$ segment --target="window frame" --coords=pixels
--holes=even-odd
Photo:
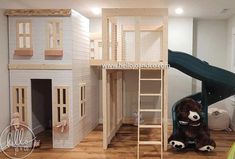
[[[79,116],[80,120],[81,120],[86,117],[86,83],[80,83],[79,86]]]
[[[13,86],[12,90],[13,102],[13,113],[14,113],[18,112],[20,116],[20,121],[26,123],[27,123],[27,87],[25,86]],[[18,88],[18,93],[17,91]]]
[[[55,124],[61,122],[62,116],[65,115],[67,117],[69,117],[69,87],[67,86],[54,86],[54,94],[53,92],[54,96],[54,107],[53,105],[54,109],[54,120]],[[64,107],[65,109],[65,114],[64,111]],[[64,95],[64,91],[65,89],[65,93]]]
[[[46,38],[47,36],[46,43],[46,50],[63,50],[63,21],[61,20],[49,20],[46,25]],[[53,47],[50,47],[51,43],[50,45],[51,39],[50,40],[51,35],[53,38]],[[58,45],[57,46],[56,41],[58,38],[59,35],[60,45]],[[59,31],[56,30],[57,26],[56,28],[57,22],[59,25]],[[51,34],[50,28],[50,24],[52,24],[52,27],[53,29]]]
[[[16,50],[32,50],[33,47],[32,44],[33,46],[32,41],[32,21],[30,20],[17,20],[16,23]],[[26,37],[29,37],[30,38],[29,43],[30,41],[30,47],[26,47]],[[26,23],[29,23],[29,33],[25,33],[26,29]],[[21,49],[20,44],[20,37],[23,37],[23,46]],[[20,23],[23,23],[23,33],[20,33]]]

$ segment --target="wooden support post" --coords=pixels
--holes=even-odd
[[[122,40],[121,38],[122,44],[121,50],[122,54],[122,61],[123,61],[127,60],[124,58],[126,57],[125,52],[125,39],[126,39],[124,30],[123,29],[123,25],[122,28],[121,32],[122,36]]]
[[[106,69],[102,69],[102,98],[103,114],[103,149],[107,149],[108,143],[107,138],[108,134],[107,121],[107,96],[106,98],[107,92],[106,84],[107,80],[107,71]]]
[[[112,61],[116,61],[117,59],[117,25],[113,23],[112,22],[111,29],[112,27],[111,32],[112,30],[111,35],[111,41],[112,55]]]
[[[122,83],[123,85],[122,80],[122,73],[123,72],[119,71],[117,73],[117,91],[116,89],[117,93],[117,114],[118,112],[117,116],[117,120],[118,124],[119,122],[123,122],[122,121],[123,114],[122,113],[123,109],[122,100],[123,102],[123,97],[122,90],[123,92],[122,88],[123,90]]]
[[[164,69],[164,83],[164,102],[163,100],[164,106],[164,120],[163,118],[164,124],[164,151],[167,151],[168,141],[168,70],[166,69]],[[164,16],[163,21],[164,21],[163,30],[163,56],[164,64],[167,65],[168,63],[168,16]]]
[[[163,55],[163,60],[166,65],[168,62],[168,16],[164,16],[163,19],[163,24],[164,22],[163,29],[163,51],[162,49],[163,53],[162,51]]]
[[[139,18],[136,19],[135,30],[135,62],[140,62],[140,50],[141,46],[139,45],[141,45],[140,40],[140,31]]]
[[[102,16],[102,48],[103,54],[102,59],[105,60],[109,60],[109,21],[107,16]]]

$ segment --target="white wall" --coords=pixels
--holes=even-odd
[[[71,64],[72,62],[72,45],[71,41],[72,39],[71,18],[69,17],[20,17],[16,16],[18,17],[9,17],[9,47],[10,63],[23,64],[27,63],[28,64],[43,64],[47,63],[54,64]],[[28,57],[28,56],[25,57],[13,55],[16,48],[16,23],[18,19],[18,21],[23,20],[30,20],[32,24],[32,42],[33,56]],[[47,48],[47,32],[48,22],[51,20],[57,20],[62,21],[63,35],[63,57],[45,57],[45,53],[44,53]]]
[[[0,10],[0,78],[0,102],[1,112],[0,119],[0,132],[2,132],[5,127],[9,125],[10,121],[10,114],[9,95],[9,87],[8,68],[8,44],[7,25],[7,19],[4,15],[4,10]]]
[[[193,49],[193,18],[170,18],[169,20],[168,35],[168,48],[172,50],[179,51],[181,51],[189,54],[192,55]],[[192,78],[189,76],[175,69],[171,68],[169,70],[169,89],[168,87],[169,95],[168,99],[169,103],[169,118],[171,118],[171,109],[173,104],[182,98],[191,94],[192,94]]]
[[[235,43],[235,39],[233,39],[233,37],[235,34],[235,15],[233,16],[232,17],[228,19],[227,24],[227,54],[228,52],[227,63],[229,64],[229,68],[234,72],[235,72],[235,45],[234,47]]]
[[[196,39],[195,45],[196,50],[195,55],[196,53],[197,57],[208,62],[210,64],[227,70],[234,71],[234,54],[232,51],[232,47],[233,43],[232,38],[233,28],[235,28],[235,16],[227,20],[211,20],[205,19],[196,21]],[[232,123],[232,128],[235,129],[235,110],[231,98],[229,98],[222,101],[216,103],[209,107],[215,107],[223,109],[228,110],[230,117],[233,122]],[[200,85],[201,84],[197,83],[197,89],[201,90],[200,89]]]
[[[227,24],[227,54],[228,52],[227,61],[229,69],[235,73],[235,15],[228,19]],[[230,101],[227,100],[226,105],[226,107],[230,115],[232,121],[231,125],[234,130],[235,130],[235,109],[234,104],[235,106],[235,98],[230,98]]]
[[[15,86],[26,86],[27,88],[27,111],[26,113],[27,123],[31,128],[32,126],[32,119],[34,119],[32,111],[31,92],[31,79],[51,79],[52,81],[52,99],[55,99],[55,93],[56,95],[54,88],[56,86],[68,86],[69,88],[69,125],[73,125],[73,101],[72,99],[73,95],[72,88],[73,90],[72,79],[72,70],[11,70],[10,73],[10,79],[11,101],[13,101],[13,96],[12,87]],[[65,137],[67,138],[62,138],[57,135],[53,134],[53,148],[71,148],[74,146],[73,143],[73,127],[71,126],[69,127],[68,136]],[[53,122],[56,121],[56,115],[54,114],[57,114],[55,109],[53,106]],[[11,108],[13,108],[13,104],[11,102]]]
[[[197,57],[201,59],[202,60],[209,62],[209,64],[219,67],[227,69],[228,68],[227,57],[227,21],[225,20],[210,20],[204,19],[202,20],[198,20],[196,21],[197,29],[197,35],[196,33],[197,39]]]
[[[74,146],[78,144],[82,139],[98,125],[99,111],[99,82],[98,78],[97,69],[90,67],[89,62],[90,41],[89,36],[89,20],[85,17],[78,13],[74,11],[72,12],[73,40],[73,92],[74,96],[73,101],[74,105],[73,110],[74,142]],[[85,108],[85,116],[82,118],[80,118],[80,111],[79,95],[81,91],[79,89],[79,83],[86,83],[85,94],[86,99]]]

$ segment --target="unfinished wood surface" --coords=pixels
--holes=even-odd
[[[32,154],[28,157],[31,159],[47,158],[54,159],[67,159],[71,158],[86,159],[136,159],[137,127],[129,125],[123,125],[118,131],[117,135],[113,139],[108,149],[104,151],[102,147],[102,125],[98,125],[96,129],[89,134],[79,145],[72,149],[51,149],[49,144],[51,143],[47,136],[45,136],[47,140],[43,140],[41,135],[40,138],[42,141],[42,148],[34,150]],[[187,150],[180,152],[170,149],[164,153],[164,159],[226,159],[230,148],[234,142],[235,136],[235,132],[217,131],[212,131],[211,136],[216,142],[217,146],[214,152],[206,153],[196,152],[191,150]],[[144,147],[145,153],[142,158],[145,159],[158,159],[158,155],[156,155],[157,147],[151,147],[147,146],[149,147]],[[151,136],[155,134],[154,132],[145,131],[144,134],[147,136]],[[2,153],[0,153],[0,159],[7,159],[7,157]],[[170,134],[172,130],[170,126],[168,130]],[[10,152],[14,155],[14,149]],[[48,146],[50,148],[44,148]]]
[[[118,65],[123,67],[116,68],[114,67],[115,68],[111,67],[107,67],[107,69],[121,69],[119,70],[132,69],[136,70],[139,68],[133,67],[132,68],[130,67],[127,66],[133,65],[135,66],[135,64],[144,65],[155,65],[155,66],[159,64],[160,65],[164,63],[162,61],[150,62],[138,62],[128,61],[128,64],[130,65],[127,65],[127,62],[123,61],[115,61],[99,60],[90,60],[89,63],[90,61],[90,66],[102,66],[104,63],[104,65],[107,64],[112,64],[118,66]],[[157,69],[155,68],[147,68],[150,69]]]
[[[159,32],[157,31],[162,32],[163,30],[163,24],[162,24],[158,26],[152,25],[145,25],[147,26],[140,25],[139,27],[140,31],[145,31],[149,32],[153,31],[154,32]],[[123,31],[135,31],[135,26],[131,26],[125,25],[123,27]]]
[[[62,57],[63,55],[63,50],[45,50],[45,56],[58,57]]]
[[[117,125],[120,122],[122,122],[123,116],[123,75],[122,71],[118,71],[117,74],[117,90],[116,88],[117,94]]]
[[[80,120],[84,118],[86,114],[86,83],[80,83],[79,86],[79,110],[80,110],[79,114]]]
[[[25,86],[13,86],[13,91],[12,89],[13,95],[13,113],[17,112],[19,113],[21,122],[27,123],[27,101],[28,103],[27,98],[27,87]]]
[[[17,49],[13,52],[15,52],[14,55],[19,56],[33,56],[33,50],[31,49]]]
[[[69,87],[67,86],[54,86],[54,98],[53,103],[54,111],[53,115],[54,119],[54,124],[52,125],[54,125],[59,122],[61,122],[61,120],[63,116],[67,116],[68,118],[69,112]]]
[[[10,16],[71,16],[71,14],[72,10],[70,9],[8,9],[5,11],[5,15]]]
[[[17,20],[16,23],[16,48],[17,50],[21,49],[25,50],[26,49],[32,49],[32,24],[31,20]]]
[[[103,51],[102,55],[102,59],[105,60],[109,60],[109,20],[107,16],[103,15],[102,16],[102,51]]]
[[[141,47],[140,32],[140,27],[138,18],[136,19],[135,30],[135,62],[140,62],[140,55],[141,49],[140,51]]]
[[[72,69],[72,65],[70,64],[9,64],[8,67],[10,70],[70,70]]]
[[[106,69],[102,69],[102,100],[103,116],[103,149],[107,149],[108,145],[108,125],[107,121],[108,117],[106,116],[108,115],[107,111],[108,113],[107,108],[107,84],[106,86],[107,80],[107,71]]]
[[[47,40],[47,50],[62,50],[63,46],[63,21],[61,20],[51,20],[49,21],[48,21],[46,34]]]
[[[168,126],[168,70],[166,69],[162,71],[163,75],[163,86],[162,90],[164,95],[163,98],[163,121],[164,125],[162,126],[164,126],[163,131],[164,149],[164,151],[167,151],[168,135],[168,130],[167,132]]]
[[[54,86],[53,89],[53,97],[52,116],[53,120],[52,123],[53,131],[53,135],[55,135],[57,139],[58,137],[62,139],[62,135],[61,137],[60,134],[66,134],[66,136],[68,135],[69,125],[69,109],[70,105],[69,100],[69,87],[67,86]],[[60,136],[57,136],[58,135]]]
[[[100,32],[93,32],[95,33],[90,33],[90,39],[93,40],[101,40],[102,38],[102,33]]]
[[[103,8],[102,10],[102,14],[106,16],[141,16],[139,15],[144,16],[163,16],[168,15],[168,9],[164,8],[117,8],[111,9],[107,8]]]
[[[163,40],[162,45],[163,45],[162,48],[163,46],[162,51],[163,55],[163,59],[162,59],[165,64],[169,63],[168,62],[168,16],[164,16],[163,21],[163,25],[164,23],[163,28],[163,37],[162,42]]]
[[[111,25],[111,47],[112,51],[111,49],[112,53],[112,61],[117,61],[117,25],[113,23]]]

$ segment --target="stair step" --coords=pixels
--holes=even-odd
[[[161,109],[140,109],[140,112],[162,112]]]
[[[159,93],[141,93],[140,96],[161,96],[161,94]]]
[[[162,126],[160,125],[139,125],[139,128],[162,128]]]
[[[162,142],[160,141],[139,141],[139,144],[142,145],[162,145]]]

